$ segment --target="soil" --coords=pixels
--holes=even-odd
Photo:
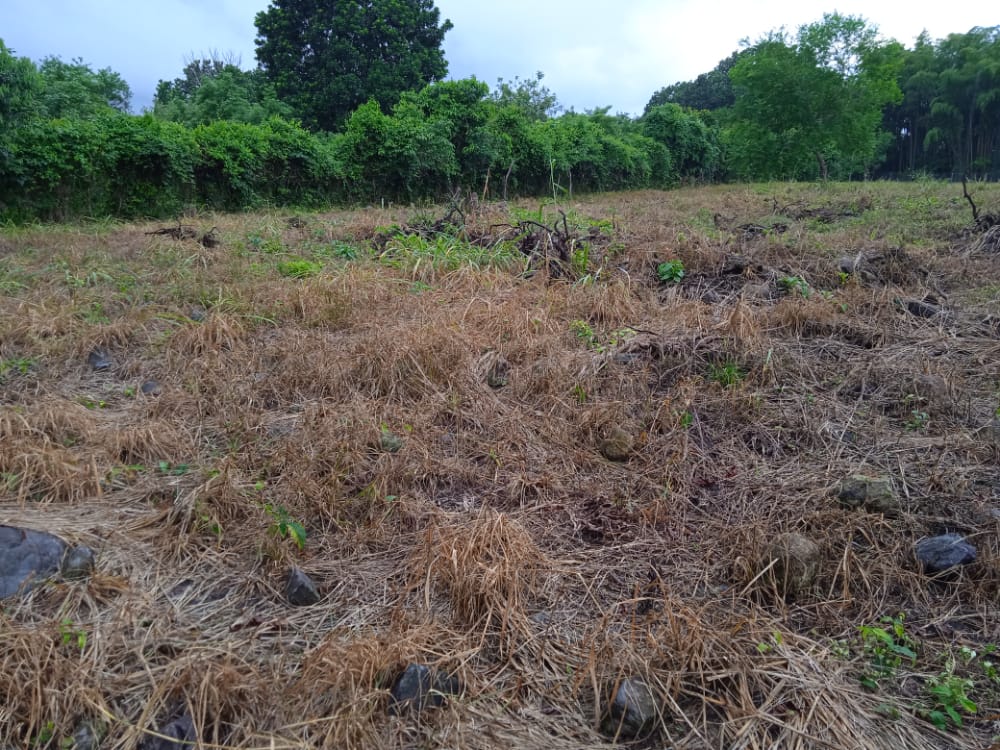
[[[482,203],[468,216],[402,209],[187,217],[189,225],[115,224],[5,228],[0,240],[0,524],[48,532],[97,552],[95,572],[84,580],[55,580],[2,601],[0,625],[0,747],[58,748],[85,734],[108,748],[150,747],[166,730],[216,748],[611,748],[607,710],[623,680],[642,681],[657,703],[656,722],[640,746],[680,748],[984,748],[1000,733],[1000,683],[989,656],[1000,639],[1000,262],[993,238],[973,227],[963,195],[950,184],[716,186],[599,196],[560,205]],[[390,711],[391,691],[412,664],[454,677],[456,688],[415,711]],[[975,562],[931,577],[915,560],[917,540],[958,533],[976,549]],[[877,476],[894,495],[889,516],[838,498],[845,479]],[[319,601],[294,607],[285,596],[293,568],[317,584]],[[773,553],[782,538],[809,552],[807,571],[787,573]],[[1000,188],[975,185],[976,204],[995,213]],[[950,686],[961,727],[944,711],[941,684]],[[678,259],[685,274],[661,281],[656,268]],[[297,277],[281,273],[295,258],[311,261]],[[776,584],[775,569],[795,578],[794,591]]]

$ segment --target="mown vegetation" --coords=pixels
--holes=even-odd
[[[165,731],[215,748],[611,748],[637,737],[642,747],[934,749],[987,747],[1000,732],[999,622],[1000,234],[973,229],[968,204],[954,185],[924,182],[705,187],[470,207],[213,215],[174,222],[16,227],[0,232],[0,503],[6,524],[49,531],[97,551],[96,571],[84,580],[53,580],[0,602],[0,745],[45,750],[85,746],[154,748]],[[916,562],[915,542],[943,532],[960,533],[979,551],[973,563],[933,574]],[[446,675],[436,707],[405,711],[392,702],[402,674],[421,665]],[[651,704],[625,731],[608,717],[610,701],[625,683]],[[313,605],[292,606],[288,591],[293,567],[319,586]],[[997,213],[1000,191],[978,184],[970,190],[983,215]]]
[[[1000,37],[997,27],[976,29],[935,41],[923,35],[912,50],[882,37],[864,19],[832,13],[792,34],[777,30],[732,55],[709,74],[656,91],[640,118],[612,114],[608,109],[563,112],[540,78],[499,82],[494,89],[475,79],[443,81],[446,69],[440,46],[451,25],[428,0],[337,4],[336,11],[311,12],[309,3],[282,0],[257,16],[259,68],[245,72],[231,59],[193,59],[177,80],[160,82],[152,109],[142,116],[129,115],[130,88],[115,72],[49,58],[36,65],[0,45],[0,218],[10,221],[57,220],[75,217],[167,217],[188,209],[246,210],[269,205],[312,205],[427,201],[474,191],[480,199],[546,195],[555,198],[587,192],[672,186],[692,182],[774,179],[848,179],[887,173],[984,174],[997,172],[1000,150]]]

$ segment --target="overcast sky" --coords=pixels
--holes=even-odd
[[[740,39],[754,39],[781,25],[793,30],[831,11],[863,16],[888,36],[910,46],[923,28],[935,39],[1000,22],[988,3],[920,3],[913,0],[833,0],[829,3],[806,0],[499,0],[437,0],[437,8],[455,24],[444,40],[450,78],[475,76],[493,86],[498,78],[533,77],[537,70],[545,72],[545,82],[564,106],[581,110],[610,106],[613,112],[640,113],[653,92],[667,84],[696,77],[739,48]],[[0,0],[0,38],[19,55],[37,60],[55,54],[67,61],[79,57],[95,69],[110,67],[125,77],[133,91],[133,111],[149,106],[158,80],[178,78],[186,60],[214,51],[239,56],[244,67],[254,67],[254,15],[268,5],[268,0]]]

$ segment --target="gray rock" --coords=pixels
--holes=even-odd
[[[608,435],[600,439],[598,443],[598,448],[602,455],[606,458],[613,461],[626,461],[631,455],[634,449],[634,439],[630,433],[623,429],[616,426],[609,431]]]
[[[654,729],[660,714],[659,705],[651,689],[642,678],[630,677],[618,683],[611,696],[602,727],[603,732],[610,736],[626,739],[630,739],[649,734]]]
[[[36,584],[58,573],[67,547],[65,542],[51,534],[9,526],[0,526],[0,598],[8,597],[20,591],[28,591]]]
[[[821,551],[818,545],[812,540],[798,533],[790,532],[778,536],[768,549],[765,564],[774,563],[771,570],[772,580],[780,594],[786,598],[794,598],[806,592],[812,586],[818,573]]]
[[[187,713],[172,721],[157,732],[164,737],[151,737],[143,744],[144,750],[191,750],[198,740],[193,720]]]
[[[721,274],[727,275],[744,273],[751,265],[750,259],[737,254],[732,254],[727,256],[721,269]]]
[[[68,580],[76,580],[89,577],[95,568],[95,553],[85,545],[75,545],[67,550],[61,562],[60,570],[63,577]]]
[[[849,256],[843,256],[837,260],[837,268],[839,272],[847,274],[853,274],[856,269],[856,258]]]
[[[196,305],[191,308],[188,315],[189,319],[196,322],[201,322],[205,320],[208,314],[207,309],[200,305]]]
[[[286,595],[289,602],[295,606],[309,606],[317,603],[321,599],[315,584],[307,574],[297,567],[291,567],[286,585]]]
[[[893,489],[891,481],[888,477],[875,477],[859,474],[848,478],[841,483],[838,494],[838,498],[844,507],[854,509],[862,507],[872,513],[879,513],[889,516],[897,514],[899,510],[899,501]]]
[[[72,750],[98,750],[100,742],[99,737],[97,733],[89,722],[84,722],[78,726],[72,737]]]
[[[140,387],[140,390],[143,395],[150,396],[159,396],[162,392],[162,386],[156,379],[151,379],[143,382]]]
[[[396,681],[391,689],[388,709],[389,715],[399,715],[412,711],[419,712],[429,707],[440,707],[447,695],[458,695],[461,691],[461,684],[456,676],[439,673],[424,664],[410,663]]]
[[[977,554],[976,548],[956,532],[922,539],[915,544],[915,553],[925,572],[929,574],[935,574],[953,568],[970,564],[976,560]]]
[[[946,312],[938,305],[925,300],[909,299],[905,299],[900,301],[905,310],[912,315],[923,318],[933,318]]]
[[[91,351],[87,360],[88,364],[96,371],[105,371],[111,368],[112,362],[110,355],[106,349],[99,347]]]

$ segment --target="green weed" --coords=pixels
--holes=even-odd
[[[299,279],[307,278],[316,276],[322,272],[323,266],[316,262],[303,259],[289,259],[291,260],[282,261],[277,264],[278,272],[285,277]]]
[[[869,661],[868,665],[860,680],[861,684],[869,690],[876,690],[880,679],[893,676],[905,660],[912,664],[916,661],[916,643],[905,629],[905,615],[901,613],[895,617],[886,616],[880,619],[881,625],[863,625],[859,627],[863,650]]]
[[[660,263],[657,267],[657,275],[661,282],[666,283],[680,283],[685,275],[685,270],[683,262],[679,259],[673,259]]]

